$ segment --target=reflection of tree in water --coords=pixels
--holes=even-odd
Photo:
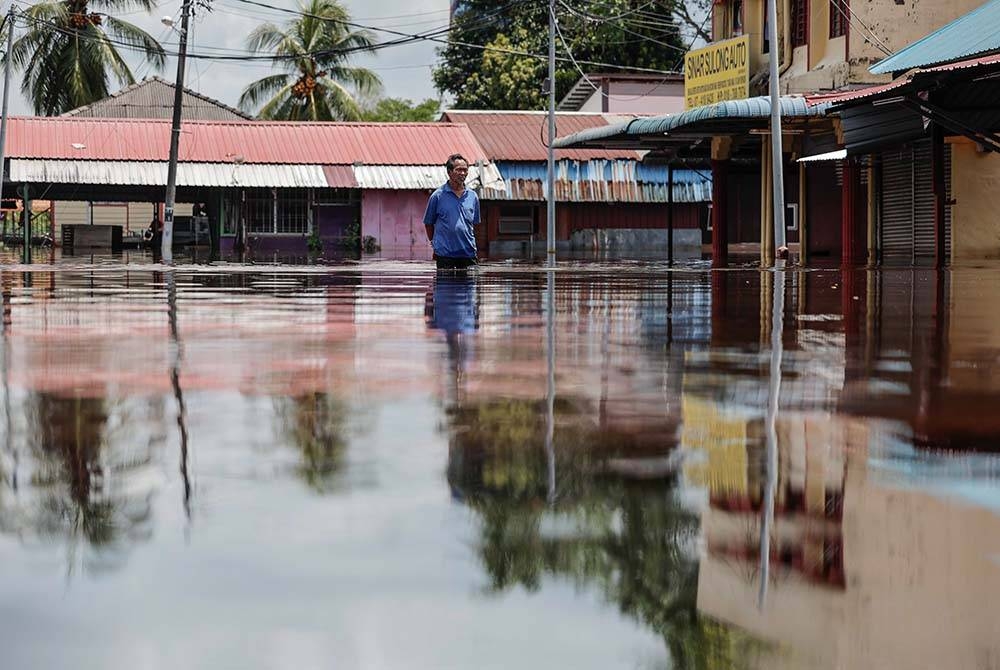
[[[340,399],[327,393],[315,392],[296,397],[276,399],[276,411],[281,420],[282,434],[301,452],[301,461],[296,472],[310,488],[321,493],[328,492],[336,486],[343,469],[347,443],[347,431],[350,415],[349,406]]]
[[[28,477],[26,486],[12,497],[13,506],[0,511],[6,518],[2,526],[24,538],[34,536],[46,541],[65,540],[69,543],[71,571],[80,540],[85,542],[82,564],[93,571],[118,567],[130,545],[151,536],[151,495],[135,493],[141,469],[153,461],[148,449],[138,451],[124,447],[112,447],[107,438],[108,412],[103,398],[71,398],[41,392],[29,394],[26,402],[26,443],[30,461],[22,466]]]
[[[541,402],[507,400],[466,405],[450,412],[451,437],[448,476],[451,487],[480,517],[482,524],[478,552],[495,593],[520,585],[530,591],[539,589],[544,576],[567,578],[579,587],[596,587],[625,613],[663,636],[675,668],[732,668],[749,664],[759,643],[697,613],[698,560],[695,549],[700,518],[678,501],[672,477],[649,481],[631,481],[608,473],[602,465],[611,456],[622,456],[621,447],[628,437],[595,430],[584,415],[569,421],[570,406],[558,402],[555,437],[557,460],[557,495],[555,505],[547,505],[547,464],[544,443],[544,406]]]

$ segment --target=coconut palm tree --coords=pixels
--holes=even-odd
[[[163,67],[166,58],[162,46],[149,34],[132,24],[115,17],[111,13],[133,8],[153,10],[156,0],[49,0],[32,5],[21,14],[28,27],[27,32],[13,43],[11,51],[14,65],[25,73],[21,90],[30,99],[36,114],[55,115],[108,97],[111,79],[121,87],[135,82],[134,76],[119,49],[123,48],[141,52],[143,58],[157,70]]]
[[[281,27],[269,23],[259,26],[248,37],[247,44],[250,51],[272,54],[276,65],[285,72],[267,76],[247,86],[239,100],[240,107],[251,114],[255,109],[260,119],[325,121],[334,120],[359,120],[363,112],[353,94],[373,95],[381,88],[381,80],[370,70],[349,65],[352,53],[371,51],[375,44],[373,36],[366,30],[351,30],[347,24],[350,18],[345,8],[336,0],[304,0],[298,5],[302,15]]]

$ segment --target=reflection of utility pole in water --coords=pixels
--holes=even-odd
[[[778,451],[776,427],[781,380],[781,367],[783,351],[783,321],[785,282],[784,260],[777,260],[774,272],[771,324],[771,348],[768,402],[765,425],[766,431],[766,445],[765,466],[766,470],[764,504],[761,509],[760,553],[761,577],[758,601],[758,608],[763,609],[769,584],[770,548],[770,538],[774,517],[775,498],[778,472]]]
[[[4,397],[5,442],[4,446],[12,461],[10,483],[12,491],[16,492],[18,487],[17,477],[18,471],[18,456],[13,440],[13,429],[9,379],[10,355],[10,333],[12,301],[9,274],[0,273],[0,292],[2,296],[2,339],[0,367]]]
[[[166,277],[168,304],[168,315],[170,334],[171,358],[171,368],[170,372],[171,382],[178,409],[177,420],[180,433],[180,446],[181,452],[180,469],[184,490],[184,508],[186,517],[190,520],[191,516],[190,506],[191,486],[188,471],[188,434],[186,424],[186,409],[179,379],[180,368],[182,357],[182,346],[179,336],[177,313],[176,280],[174,270],[167,270]]]
[[[545,446],[548,464],[548,503],[554,503],[556,496],[556,464],[554,444],[554,412],[555,390],[555,333],[554,326],[555,318],[554,271],[550,267],[547,271],[547,291],[546,295],[547,303],[547,334],[547,405]]]

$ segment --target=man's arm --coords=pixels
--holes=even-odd
[[[433,241],[434,231],[434,225],[437,215],[437,201],[436,192],[430,196],[426,210],[423,219],[425,226],[426,234],[429,241]]]

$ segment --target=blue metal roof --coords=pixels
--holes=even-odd
[[[872,74],[885,74],[943,63],[1000,50],[1000,0],[992,0],[900,50],[869,68]]]
[[[767,95],[745,99],[725,101],[696,108],[677,114],[635,119],[621,123],[585,130],[554,141],[555,148],[569,148],[581,143],[590,142],[604,139],[646,135],[661,135],[680,128],[702,122],[728,119],[743,120],[766,118],[770,117],[770,99]],[[829,106],[827,102],[809,106],[803,96],[782,96],[779,101],[782,118],[822,117]]]

